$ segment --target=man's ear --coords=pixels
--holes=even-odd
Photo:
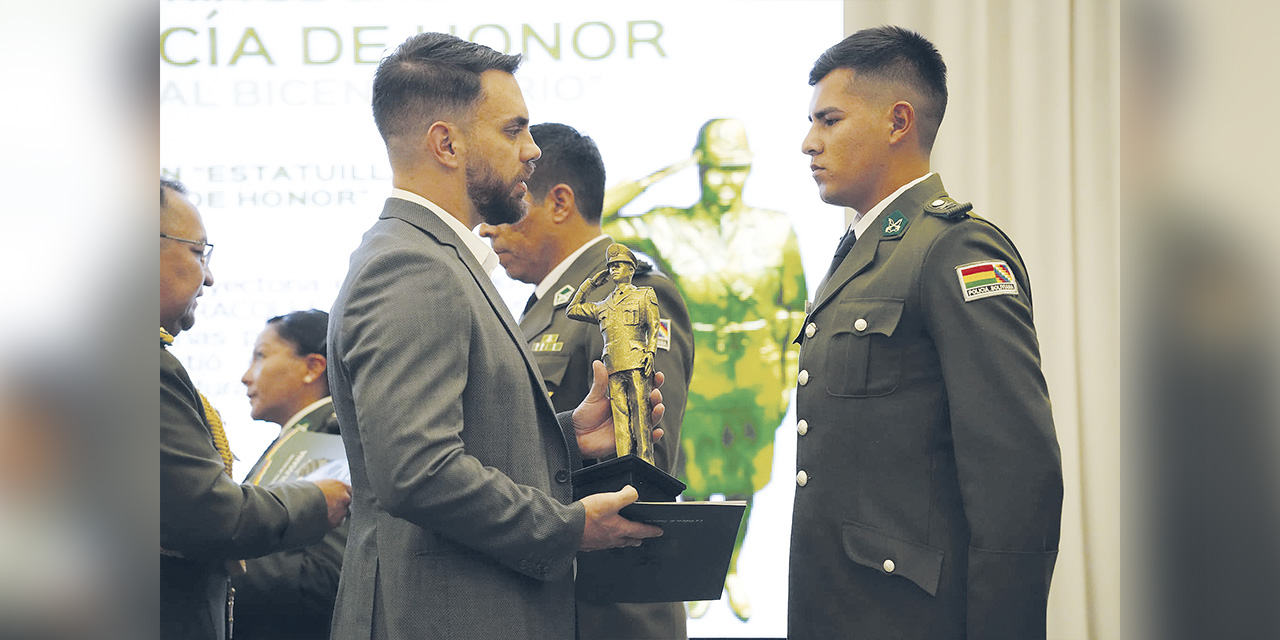
[[[891,105],[889,114],[891,123],[889,142],[890,146],[898,144],[910,135],[914,135],[916,116],[913,106],[909,102],[899,101]]]
[[[425,138],[428,155],[444,166],[456,169],[462,166],[462,143],[459,129],[455,126],[443,121],[436,121],[428,128]]]
[[[580,216],[576,204],[576,197],[572,188],[563,182],[553,186],[548,192],[547,197],[549,201],[552,220],[557,223],[561,223],[573,216]]]

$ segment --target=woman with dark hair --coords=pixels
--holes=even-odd
[[[328,638],[348,528],[346,521],[315,545],[248,560],[246,574],[235,579],[234,631],[236,639]],[[252,418],[282,425],[280,438],[300,430],[339,434],[338,425],[328,387],[326,348],[328,313],[314,309],[294,312],[271,318],[255,342],[250,366],[241,378],[249,397]]]
[[[283,427],[282,435],[295,428],[338,433],[329,394],[327,377],[326,339],[328,315],[325,311],[313,310],[297,311],[271,318],[255,343],[250,365],[242,378],[250,401],[252,418],[276,423]],[[332,422],[331,428],[298,427],[300,422],[313,423]]]

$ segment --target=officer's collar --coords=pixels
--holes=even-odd
[[[866,214],[856,219],[851,226],[856,238],[860,238],[881,216],[885,209],[909,189],[936,174],[933,172],[929,172],[905,184],[871,208]]]

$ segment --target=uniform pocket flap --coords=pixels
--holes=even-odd
[[[843,526],[843,544],[846,555],[854,562],[888,575],[899,575],[910,580],[931,596],[935,596],[940,577],[941,567],[944,554],[941,550],[892,536],[878,529],[852,521],[844,521]]]
[[[905,300],[888,298],[856,298],[839,302],[837,315],[838,321],[837,333],[851,333],[862,336],[873,334],[892,336],[900,321]]]
[[[568,355],[535,353],[535,361],[548,389],[553,392],[557,390],[563,381],[567,368],[570,359]]]

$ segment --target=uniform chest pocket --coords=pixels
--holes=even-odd
[[[553,395],[559,388],[564,380],[570,358],[567,354],[553,353],[535,353],[535,360],[548,391]]]
[[[833,332],[828,352],[827,391],[833,395],[847,397],[871,397],[887,395],[897,389],[901,375],[901,353],[894,340],[901,318],[904,303],[902,299],[879,298],[859,298],[841,301],[834,310]]]

